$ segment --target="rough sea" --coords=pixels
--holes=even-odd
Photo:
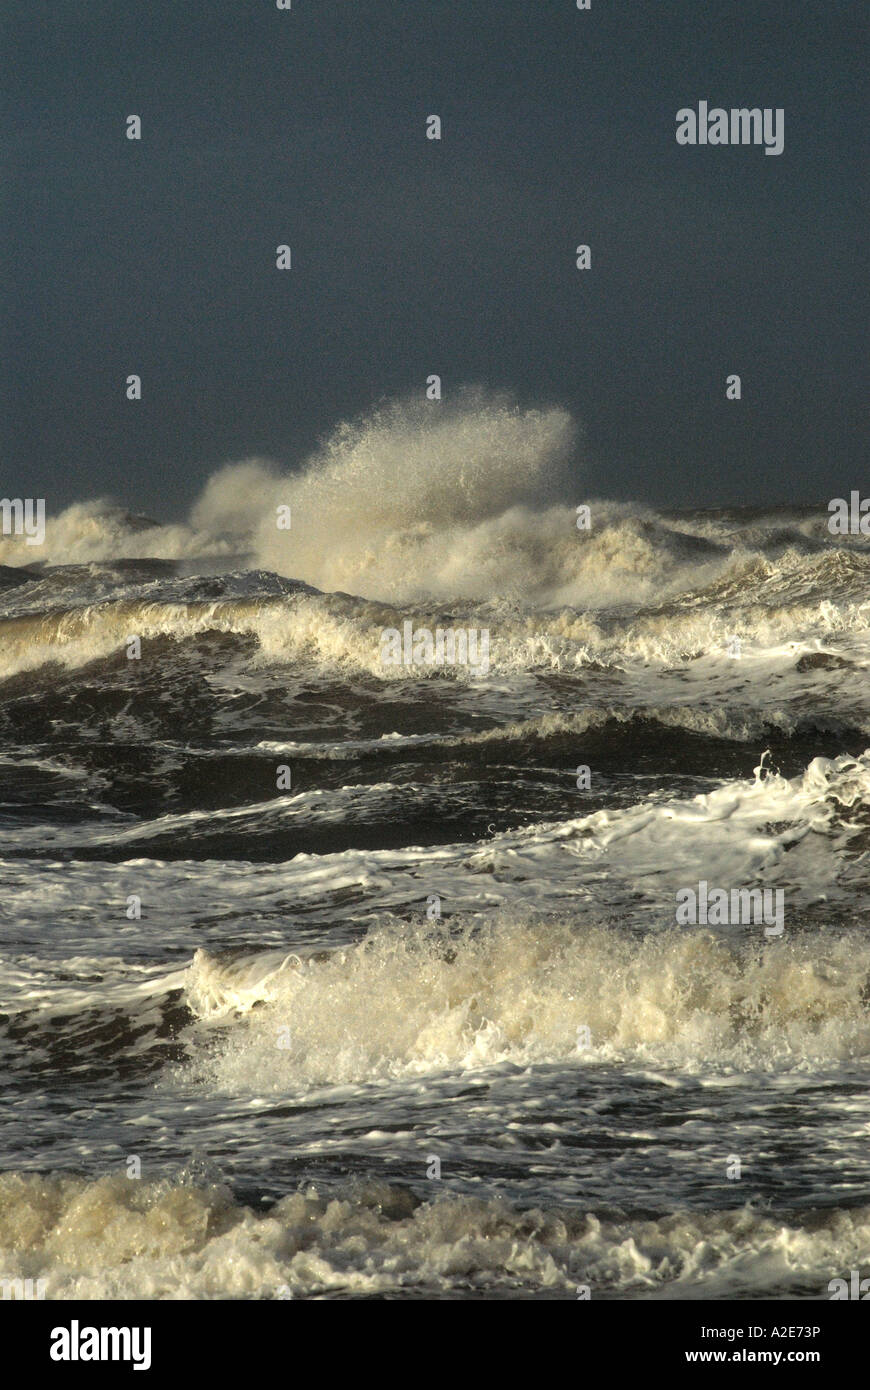
[[[47,1298],[478,1298],[828,1298],[828,1283],[870,1259],[870,683],[870,541],[828,532],[826,506],[663,513],[567,492],[563,465],[572,428],[563,414],[479,400],[426,432],[398,410],[341,432],[296,476],[250,460],[217,473],[185,525],[160,525],[103,502],[80,503],[50,518],[43,547],[0,537],[0,1278],[44,1278]],[[678,924],[675,895],[698,885],[783,892],[784,931],[769,936],[761,923]],[[383,632],[412,628],[488,632],[489,667],[383,664]],[[590,504],[590,529],[575,525],[578,504]]]

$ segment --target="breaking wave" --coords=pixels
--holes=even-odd
[[[744,645],[744,656],[771,655],[802,663],[800,671],[836,666],[843,686],[866,687],[866,658],[828,650],[832,645],[866,633],[870,621],[870,599],[861,597],[870,578],[870,561],[855,590],[836,601],[825,588],[826,571],[799,575],[803,593],[772,607],[755,597],[729,608],[704,591],[693,591],[663,610],[640,611],[604,621],[599,614],[569,609],[545,614],[523,611],[518,604],[495,603],[462,608],[418,607],[415,612],[342,594],[318,594],[305,585],[285,583],[285,591],[189,600],[174,594],[172,584],[154,584],[160,595],[146,597],[138,585],[136,595],[62,607],[55,598],[50,610],[31,611],[39,600],[34,592],[29,610],[0,619],[0,679],[56,660],[72,668],[122,652],[128,636],[137,635],[144,641],[166,636],[181,642],[210,633],[255,638],[260,662],[294,663],[306,659],[328,667],[360,670],[385,680],[407,679],[407,668],[382,665],[382,632],[411,618],[414,628],[485,627],[490,633],[490,665],[499,672],[548,671],[580,672],[588,666],[673,665],[707,656],[721,660],[724,670],[742,670],[726,660],[728,643],[736,635]],[[470,671],[451,667],[449,674],[468,680]],[[427,675],[426,667],[417,666],[414,674]]]
[[[362,420],[344,424],[296,471],[287,475],[271,462],[249,460],[224,467],[210,479],[185,525],[159,525],[102,501],[78,503],[47,522],[45,545],[35,549],[16,537],[0,538],[0,565],[80,564],[146,557],[229,568],[241,562],[302,580],[324,591],[343,591],[391,603],[494,598],[549,607],[648,601],[719,580],[736,556],[810,554],[827,540],[825,512],[777,520],[775,525],[743,524],[726,515],[715,520],[668,522],[650,510],[588,498],[578,464],[582,461],[579,431],[564,409],[521,409],[511,398],[474,388],[459,393],[453,402],[400,401],[385,405]],[[577,532],[575,506],[592,504],[592,531]],[[277,508],[291,507],[292,529],[278,530]]]
[[[864,1259],[870,1242],[870,1208],[801,1213],[788,1220],[747,1206],[724,1212],[679,1211],[653,1219],[601,1218],[578,1209],[519,1209],[506,1200],[447,1195],[428,1201],[384,1182],[360,1180],[333,1194],[308,1186],[281,1199],[265,1213],[252,1210],[223,1185],[197,1186],[185,1181],[128,1181],[124,1176],[95,1180],[9,1172],[0,1177],[0,1253],[7,1278],[45,1278],[47,1299],[272,1299],[403,1294],[455,1297],[493,1294],[576,1298],[580,1285],[600,1296],[725,1298],[759,1293],[766,1297],[828,1297],[828,1282]]]
[[[800,1066],[870,1056],[870,943],[856,932],[820,944],[818,937],[796,938],[773,951],[741,941],[732,943],[703,930],[655,932],[642,940],[613,929],[555,922],[533,923],[504,919],[456,937],[419,928],[378,928],[362,944],[307,960],[268,953],[227,963],[198,950],[187,983],[187,1001],[198,1017],[236,1019],[227,1042],[209,1068],[210,1081],[222,1090],[266,1093],[372,1081],[445,1070],[574,1061],[579,1068],[628,1056],[688,1067]]]

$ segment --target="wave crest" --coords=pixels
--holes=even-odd
[[[730,1065],[801,1065],[808,1058],[840,1059],[870,1055],[870,943],[856,934],[821,943],[816,935],[763,948],[724,940],[705,930],[670,930],[639,939],[606,927],[578,928],[567,921],[534,923],[505,917],[456,937],[421,927],[381,927],[356,946],[306,960],[274,953],[223,962],[201,950],[196,953],[187,984],[187,1002],[200,1019],[237,1018],[211,1078],[223,1089],[262,1093],[510,1063],[522,1065],[576,1059],[579,1068],[628,1054],[695,1067],[726,1058]],[[589,1028],[592,1043],[579,1047],[583,1028]]]

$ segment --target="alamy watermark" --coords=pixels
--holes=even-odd
[[[827,523],[829,532],[834,535],[858,534],[870,536],[870,498],[861,499],[860,492],[852,489],[848,503],[845,498],[834,498],[828,503],[829,518]]]
[[[21,1301],[44,1301],[47,1285],[47,1280],[43,1278],[36,1279],[30,1278],[25,1279],[17,1278],[0,1278],[0,1299],[6,1301],[10,1300]]]
[[[436,628],[434,633],[426,628],[414,629],[411,621],[405,620],[402,632],[395,628],[384,629],[381,636],[381,665],[428,666],[466,666],[474,674],[486,675],[489,670],[489,630]]]
[[[701,880],[696,888],[679,889],[676,893],[676,922],[681,925],[754,925],[765,924],[765,937],[780,937],[784,930],[784,889],[735,889],[709,888],[707,881]]]
[[[42,545],[45,538],[45,500],[41,498],[37,499],[3,498],[0,502],[0,517],[2,534],[6,536],[15,535],[25,535],[27,545]]]
[[[151,1327],[110,1327],[80,1326],[78,1319],[73,1319],[68,1327],[58,1326],[52,1329],[49,1356],[54,1361],[121,1361],[132,1362],[134,1371],[147,1370],[151,1368]]]
[[[707,101],[699,101],[697,113],[693,108],[682,108],[676,114],[676,142],[681,145],[765,145],[765,155],[780,155],[784,148],[784,108],[710,108]]]
[[[847,1284],[846,1278],[837,1277],[829,1281],[828,1288],[831,1300],[841,1300],[870,1301],[870,1278],[861,1279],[860,1271],[853,1268],[850,1272],[850,1280]]]

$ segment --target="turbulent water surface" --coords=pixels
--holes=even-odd
[[[340,433],[293,479],[253,462],[217,474],[185,526],[155,526],[100,503],[81,504],[50,520],[43,548],[0,539],[0,1061],[5,1075],[0,1170],[0,1276],[46,1278],[48,1297],[575,1297],[583,1284],[597,1297],[827,1297],[827,1283],[870,1258],[870,946],[864,909],[870,869],[870,549],[865,539],[829,535],[825,509],[660,514],[593,500],[591,531],[578,532],[563,482],[573,431],[562,412],[519,412],[503,402],[476,400],[429,429],[399,407]],[[785,932],[769,938],[761,925],[677,926],[674,895],[700,883],[783,891]],[[489,631],[489,671],[382,665],[381,633],[404,625]],[[293,510],[289,532],[274,523],[280,505]]]

